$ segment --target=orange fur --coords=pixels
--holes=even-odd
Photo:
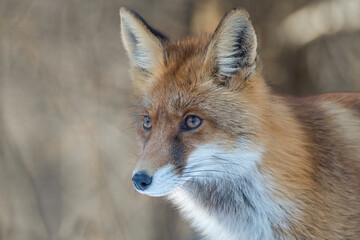
[[[261,173],[273,182],[276,187],[271,189],[272,197],[278,201],[287,200],[297,208],[296,218],[290,221],[288,229],[274,229],[278,234],[286,239],[360,239],[360,94],[347,94],[337,93],[305,98],[294,98],[273,94],[261,75],[260,68],[252,69],[254,60],[246,69],[242,68],[231,77],[222,77],[214,72],[214,58],[213,45],[216,41],[217,35],[209,36],[195,37],[173,42],[168,40],[164,41],[163,62],[148,72],[133,66],[134,79],[138,96],[137,125],[140,139],[144,146],[144,150],[138,162],[137,169],[146,170],[152,174],[159,168],[172,161],[171,143],[174,136],[179,136],[178,129],[179,123],[189,113],[201,116],[204,120],[201,128],[181,135],[183,160],[181,168],[185,165],[188,157],[198,146],[217,141],[222,141],[225,148],[230,150],[236,147],[238,137],[244,137],[262,147],[265,151],[259,167]],[[151,116],[153,127],[148,133],[142,129],[142,115]],[[123,15],[129,13],[124,10]]]

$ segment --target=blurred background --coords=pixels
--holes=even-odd
[[[225,12],[234,7],[243,7],[249,11],[258,35],[263,63],[263,72],[267,80],[278,92],[300,96],[335,91],[360,91],[360,0],[196,0],[96,0],[0,0],[0,240],[63,240],[89,239],[94,240],[191,240],[200,239],[178,215],[176,210],[162,199],[157,199],[138,194],[132,187],[131,174],[135,161],[135,155],[139,150],[132,121],[131,83],[128,72],[129,64],[119,37],[119,7],[124,6],[134,9],[152,25],[173,39],[205,32],[212,32]]]

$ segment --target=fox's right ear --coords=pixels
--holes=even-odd
[[[134,80],[140,82],[134,82],[137,86],[141,85],[144,81],[148,80],[150,75],[158,68],[163,66],[165,61],[164,45],[167,41],[167,37],[154,29],[150,26],[135,12],[129,9],[123,8],[120,9],[121,27],[121,31],[122,41],[125,48],[130,59],[132,69],[133,67]]]

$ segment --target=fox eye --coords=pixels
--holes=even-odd
[[[183,131],[184,129],[185,131],[197,129],[202,123],[202,119],[199,117],[195,115],[188,115],[185,119],[185,123],[183,127]]]
[[[148,131],[150,131],[152,126],[151,120],[150,117],[146,116],[144,116],[143,123],[143,128]]]

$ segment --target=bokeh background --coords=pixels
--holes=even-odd
[[[176,210],[162,199],[149,198],[134,191],[130,178],[138,147],[132,121],[131,81],[128,72],[129,64],[119,37],[119,7],[124,6],[134,9],[150,23],[173,39],[205,32],[212,32],[225,12],[234,7],[243,7],[249,11],[259,38],[264,74],[267,80],[278,92],[300,96],[333,91],[360,91],[360,0],[204,0],[53,0],[0,0],[0,240],[75,240],[79,239],[102,240],[191,240],[200,239],[178,215]]]

